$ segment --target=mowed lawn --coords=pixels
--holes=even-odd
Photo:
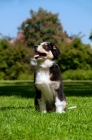
[[[72,81],[68,82],[64,81],[64,90],[66,95],[67,103],[67,107],[74,106],[76,105],[77,107],[76,109],[68,110],[66,110],[66,113],[62,114],[57,114],[54,112],[43,114],[39,112],[36,112],[34,108],[34,100],[35,92],[33,84],[33,82],[29,81],[11,81],[5,82],[1,81],[0,84],[0,140],[92,140],[92,81]]]

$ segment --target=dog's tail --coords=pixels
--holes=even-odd
[[[77,108],[77,106],[73,106],[66,108],[66,110],[69,110]]]

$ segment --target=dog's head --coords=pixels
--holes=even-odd
[[[54,43],[46,42],[44,42],[39,45],[34,46],[36,55],[33,57],[36,59],[46,59],[44,60],[48,59],[53,60],[57,59],[60,53],[60,51],[56,46]]]

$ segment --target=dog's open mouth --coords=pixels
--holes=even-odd
[[[35,54],[34,57],[35,59],[42,58],[46,56],[46,53],[43,53],[37,52],[36,56]]]

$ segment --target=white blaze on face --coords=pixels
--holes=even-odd
[[[41,46],[45,44],[48,44],[50,42],[44,42],[40,44]]]
[[[38,52],[43,53],[47,53],[45,54],[49,53],[41,46],[43,45],[39,45],[37,49]]]

